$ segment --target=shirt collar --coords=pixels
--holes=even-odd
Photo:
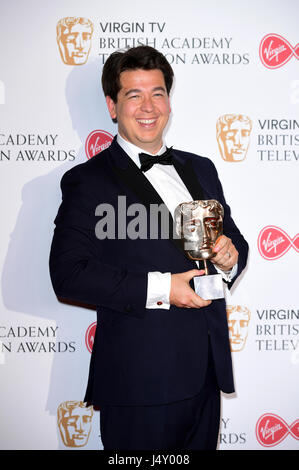
[[[139,158],[139,153],[144,153],[144,150],[135,145],[130,142],[126,141],[120,134],[117,134],[117,142],[140,169],[141,166]],[[163,143],[162,147],[160,149],[157,153],[153,154],[152,154],[148,152],[145,152],[150,154],[151,155],[159,155],[165,152],[167,146]]]

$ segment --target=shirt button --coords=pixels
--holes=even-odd
[[[159,306],[163,304],[163,302],[162,301],[158,301],[157,304],[158,306],[159,304]]]

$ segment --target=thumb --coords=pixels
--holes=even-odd
[[[184,274],[186,274],[186,278],[189,282],[193,277],[197,276],[200,276],[204,274],[205,272],[204,270],[193,269],[189,271],[188,271]]]

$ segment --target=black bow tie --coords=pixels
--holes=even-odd
[[[172,147],[170,147],[162,154],[157,156],[153,156],[145,153],[140,153],[139,156],[140,161],[141,165],[141,171],[144,172],[148,171],[154,164],[158,163],[164,165],[172,165],[172,157],[171,153],[172,151]]]

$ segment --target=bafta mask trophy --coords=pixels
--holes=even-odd
[[[222,278],[221,274],[208,274],[207,260],[212,258],[217,255],[213,251],[216,241],[223,231],[223,215],[224,213],[222,205],[216,200],[198,200],[180,204],[176,209],[174,214],[176,233],[183,243],[183,248],[187,256],[192,260],[203,260],[205,268],[205,275],[194,277],[195,292],[201,297],[206,300],[211,300],[224,297]]]

